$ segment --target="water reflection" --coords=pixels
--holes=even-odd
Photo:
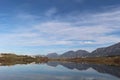
[[[69,69],[76,69],[81,71],[82,70],[86,70],[90,68],[91,68],[101,73],[106,73],[112,75],[113,75],[120,78],[120,67],[116,66],[100,65],[96,64],[80,63],[74,63],[68,62],[70,63],[66,62],[68,63],[64,62],[48,62],[47,65],[55,67],[59,65],[61,65]]]
[[[101,65],[92,64],[82,63],[74,63],[68,62],[70,63],[62,62],[52,62],[42,63],[38,63],[32,62],[34,63],[31,63],[27,64],[29,63],[14,64],[14,66],[13,67],[11,63],[9,67],[8,66],[8,65],[4,63],[4,66],[3,63],[1,64],[0,71],[0,80],[28,80],[26,79],[31,80],[120,80],[120,67],[113,66]],[[25,64],[27,65],[24,65]]]

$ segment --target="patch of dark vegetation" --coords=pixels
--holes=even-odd
[[[94,57],[80,58],[69,58],[55,59],[48,59],[51,61],[65,61],[70,62],[83,63],[81,62],[87,63],[100,64],[111,65],[116,66],[120,66],[120,56],[112,56],[110,57]]]
[[[1,65],[8,65],[21,64],[28,64],[33,62],[38,63],[46,63],[48,60],[48,58],[46,57],[37,56],[33,57],[25,55],[21,55],[11,54],[1,54],[0,61]]]

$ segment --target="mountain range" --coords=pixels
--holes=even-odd
[[[51,58],[59,58],[59,55],[56,53],[48,53],[50,54],[46,55],[46,57]]]
[[[100,48],[97,49],[92,52],[90,56],[95,56],[95,57],[99,56],[97,57],[102,56],[120,56],[120,43],[119,43],[112,45],[108,47]]]
[[[85,57],[89,55],[87,54],[91,54],[87,51],[83,50],[80,50],[76,51],[70,51],[63,53],[65,54],[60,55],[60,58],[70,58],[81,57]]]
[[[59,55],[56,53],[51,53],[46,56],[49,58],[76,58],[83,57],[81,58],[86,57],[98,57],[111,56],[120,56],[120,41],[119,43],[106,47],[98,48],[90,53],[91,52],[89,52],[85,50],[69,51],[68,51],[60,55]]]

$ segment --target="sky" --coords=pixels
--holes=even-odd
[[[39,54],[44,55],[55,52],[61,54],[67,51],[72,50],[76,50],[83,49],[91,52],[97,48],[102,47],[104,47],[120,42],[120,0],[0,0],[0,51],[1,53],[8,52],[6,53],[24,54],[35,55]]]

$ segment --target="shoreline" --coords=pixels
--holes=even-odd
[[[120,66],[120,56],[115,56],[113,57],[95,57],[81,58],[65,58],[53,59],[49,59],[49,61],[63,61],[70,62],[83,63],[81,62],[87,63],[100,64],[111,65],[116,66]]]

